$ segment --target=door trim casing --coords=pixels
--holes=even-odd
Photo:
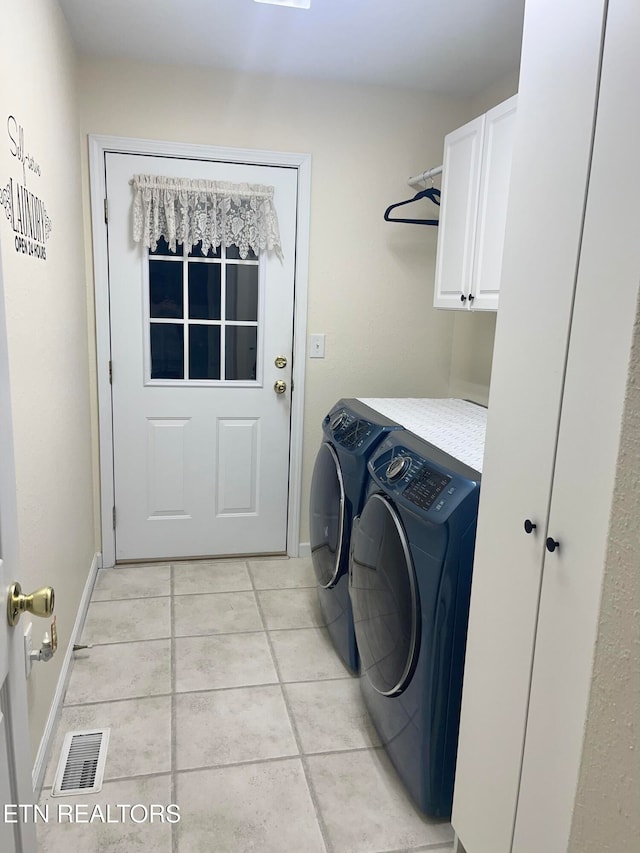
[[[111,355],[109,319],[109,291],[107,237],[104,209],[106,195],[105,154],[111,153],[165,156],[189,159],[216,160],[222,162],[293,168],[297,170],[296,251],[294,294],[292,386],[289,467],[289,496],[287,514],[287,555],[299,557],[302,478],[303,421],[308,289],[311,164],[311,154],[229,148],[114,136],[89,134],[89,164],[95,306],[100,488],[100,522],[102,543],[103,565],[109,567],[115,565],[115,532],[113,526],[114,495],[112,406],[109,367]]]

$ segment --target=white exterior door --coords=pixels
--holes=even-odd
[[[8,626],[6,599],[8,586],[18,579],[18,563],[16,489],[13,456],[13,445],[2,275],[2,265],[0,256],[0,446],[2,450],[0,462],[0,788],[0,849],[5,853],[36,853],[36,840],[33,819],[19,822],[19,813],[8,806],[33,803],[31,775],[22,633],[25,624],[12,628]]]
[[[133,154],[106,153],[106,185],[109,208],[108,241],[111,335],[116,560],[169,558],[286,552],[297,191],[297,169]],[[268,252],[242,260],[234,247],[216,252],[170,253],[162,242],[153,254],[133,242],[131,234],[132,176],[139,173],[273,185],[284,260]],[[287,384],[283,394],[273,390],[277,380]],[[282,368],[275,364],[280,356],[287,362]]]

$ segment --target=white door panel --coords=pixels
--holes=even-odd
[[[517,105],[517,96],[513,96],[488,112],[485,117],[485,126],[478,219],[472,284],[473,310],[498,310],[502,266],[502,261],[507,214],[507,209]]]
[[[445,142],[441,207],[437,246],[434,307],[463,310],[471,288],[477,220],[477,215],[485,121],[486,116],[482,115],[446,136]]]
[[[120,560],[280,552],[286,551],[297,178],[296,169],[110,153],[105,156],[109,217],[108,232],[113,382],[112,386],[116,523],[116,558]],[[244,261],[222,250],[220,258],[152,256],[131,240],[132,175],[141,173],[274,185],[274,203],[278,212],[284,261],[269,253]],[[158,269],[168,282],[177,281],[178,309],[170,302],[166,316],[149,295],[150,279],[159,281]],[[278,396],[272,387],[278,378],[287,382],[287,393]],[[191,301],[197,283],[205,297],[202,304]],[[274,366],[277,355],[288,359],[284,370]],[[184,353],[184,364],[172,354]],[[254,300],[254,314],[246,305]]]
[[[236,516],[244,514],[255,515],[258,511],[257,480],[255,474],[259,465],[260,431],[260,420],[256,418],[237,419],[221,418],[218,423],[218,438],[216,511],[218,515]]]

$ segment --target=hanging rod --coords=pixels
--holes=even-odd
[[[410,186],[417,187],[422,186],[426,180],[431,179],[442,173],[443,169],[443,166],[437,166],[425,171],[422,173],[408,179],[408,183]]]

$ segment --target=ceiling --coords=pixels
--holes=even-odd
[[[98,57],[127,58],[146,62],[202,66],[325,80],[404,87],[469,98],[519,67],[524,0],[311,0],[311,10],[272,6],[244,0],[59,0],[80,54]]]

